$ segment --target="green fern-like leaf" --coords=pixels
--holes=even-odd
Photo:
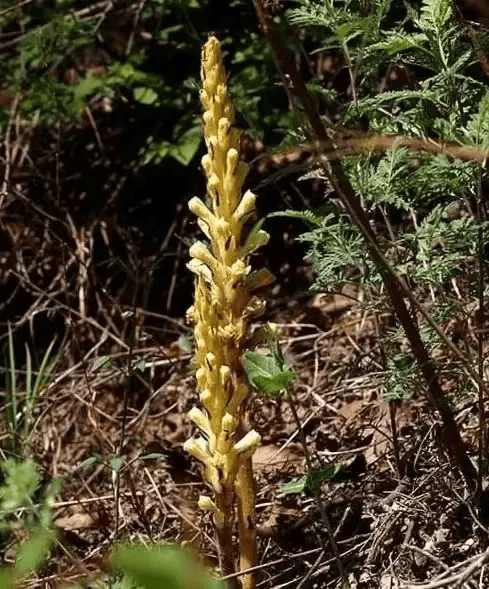
[[[274,217],[284,217],[297,219],[302,220],[309,224],[310,226],[317,227],[321,226],[324,218],[310,210],[299,211],[289,210],[272,213],[268,215],[269,218]]]
[[[397,209],[412,212],[413,208],[409,198],[410,180],[413,170],[413,155],[405,148],[389,150],[380,160],[371,162],[365,158],[356,164],[351,170],[350,177],[354,186],[364,198],[368,202],[395,207]]]
[[[299,240],[310,245],[305,259],[311,262],[315,278],[312,289],[316,291],[326,291],[333,287],[337,287],[350,282],[362,282],[369,279],[375,282],[379,282],[380,276],[371,261],[365,255],[363,238],[359,231],[351,225],[347,218],[342,214],[328,213],[322,220],[321,226],[301,236]]]
[[[335,13],[329,1],[320,4],[317,2],[311,2],[306,0],[301,8],[292,9],[287,11],[287,21],[293,26],[309,27],[316,26],[328,27],[334,19]]]
[[[454,12],[452,0],[424,0],[421,10],[421,17],[419,23],[422,29],[427,30],[431,30],[438,34],[443,31],[453,22]]]
[[[489,149],[489,91],[486,91],[479,104],[478,112],[474,114],[468,126],[469,131],[475,143],[482,146],[487,149]]]
[[[366,115],[371,115],[382,109],[387,105],[391,106],[402,101],[415,101],[424,100],[438,102],[440,96],[436,92],[428,90],[395,90],[397,91],[384,92],[380,93],[375,96],[363,99],[356,104],[351,106],[345,117],[346,121]]]
[[[413,34],[407,34],[398,32],[394,32],[387,35],[385,39],[376,43],[371,44],[366,50],[366,56],[379,52],[383,52],[390,56],[399,54],[401,52],[413,49],[419,48],[421,44],[426,41],[425,35],[421,33]]]

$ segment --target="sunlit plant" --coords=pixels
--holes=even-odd
[[[204,133],[208,152],[201,160],[207,177],[208,205],[198,198],[191,198],[189,208],[199,218],[198,222],[208,241],[195,243],[190,249],[191,259],[188,266],[196,275],[194,305],[188,310],[188,316],[195,325],[196,374],[203,410],[193,407],[189,416],[202,432],[203,436],[186,442],[186,449],[204,463],[206,477],[214,492],[214,498],[200,497],[201,508],[213,511],[219,546],[221,571],[225,574],[234,573],[233,530],[236,503],[238,516],[241,572],[253,566],[256,562],[255,495],[251,456],[260,442],[260,435],[253,430],[247,432],[244,423],[245,405],[250,389],[242,367],[242,355],[250,347],[249,320],[262,311],[263,303],[250,293],[269,279],[265,270],[252,273],[248,262],[251,254],[268,240],[268,234],[258,228],[245,235],[245,224],[255,208],[255,196],[249,191],[242,195],[241,189],[249,167],[239,159],[239,132],[231,127],[235,114],[229,98],[219,42],[212,36],[204,47],[202,55],[202,73],[203,87],[201,98],[204,108]],[[254,587],[253,574],[241,576],[243,588]]]

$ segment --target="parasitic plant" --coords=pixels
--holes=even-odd
[[[225,575],[234,572],[233,531],[236,505],[239,531],[240,570],[244,571],[256,564],[256,536],[254,518],[255,496],[251,457],[260,442],[260,435],[254,430],[245,432],[245,404],[250,391],[242,366],[242,357],[250,343],[249,332],[250,319],[260,313],[263,307],[262,302],[250,293],[269,279],[266,269],[252,273],[248,263],[250,255],[268,240],[268,234],[260,230],[245,234],[245,224],[255,207],[255,196],[249,191],[242,195],[242,186],[249,167],[239,159],[239,132],[232,127],[234,110],[229,98],[219,42],[212,36],[203,48],[201,69],[203,84],[201,98],[205,111],[203,115],[205,139],[208,151],[201,161],[207,177],[208,205],[198,198],[191,198],[189,205],[208,241],[195,243],[190,249],[191,260],[187,267],[196,274],[195,300],[187,315],[194,324],[197,369],[196,376],[203,410],[194,407],[189,414],[202,433],[203,437],[188,440],[185,449],[204,463],[206,480],[213,488],[214,498],[201,497],[198,505],[213,512],[218,539],[220,568]],[[253,575],[249,573],[241,576],[243,589],[254,587]]]

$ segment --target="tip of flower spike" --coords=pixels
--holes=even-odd
[[[220,54],[220,43],[218,39],[214,36],[210,36],[207,42],[204,46],[204,52],[207,54],[203,57],[208,57],[209,54],[216,55],[216,54]]]
[[[202,49],[202,66],[201,73],[203,81],[205,82],[212,67],[221,62],[221,49],[220,44],[217,38],[212,35]]]

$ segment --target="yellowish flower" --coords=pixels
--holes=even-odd
[[[208,152],[201,161],[207,177],[207,190],[211,200],[209,207],[199,198],[191,198],[189,208],[198,218],[199,224],[208,241],[195,243],[190,250],[191,260],[187,267],[196,274],[195,300],[187,315],[195,325],[195,360],[198,367],[196,374],[203,409],[191,409],[190,416],[205,437],[188,440],[184,447],[205,465],[206,478],[214,489],[214,502],[209,498],[200,498],[200,506],[213,511],[220,548],[221,569],[226,575],[233,571],[232,534],[235,500],[238,506],[241,570],[255,565],[254,486],[251,465],[251,455],[260,443],[260,435],[255,431],[246,432],[243,423],[244,405],[250,389],[243,372],[241,358],[249,342],[249,320],[262,310],[263,305],[251,293],[251,289],[262,283],[266,272],[252,273],[248,261],[250,254],[268,241],[268,234],[260,230],[244,245],[244,225],[255,207],[255,196],[249,191],[242,196],[242,186],[249,167],[239,159],[239,133],[232,127],[234,113],[228,94],[219,41],[212,37],[203,48],[202,59],[203,88],[201,98],[204,108],[204,134]],[[243,588],[254,587],[253,575],[242,576]]]

